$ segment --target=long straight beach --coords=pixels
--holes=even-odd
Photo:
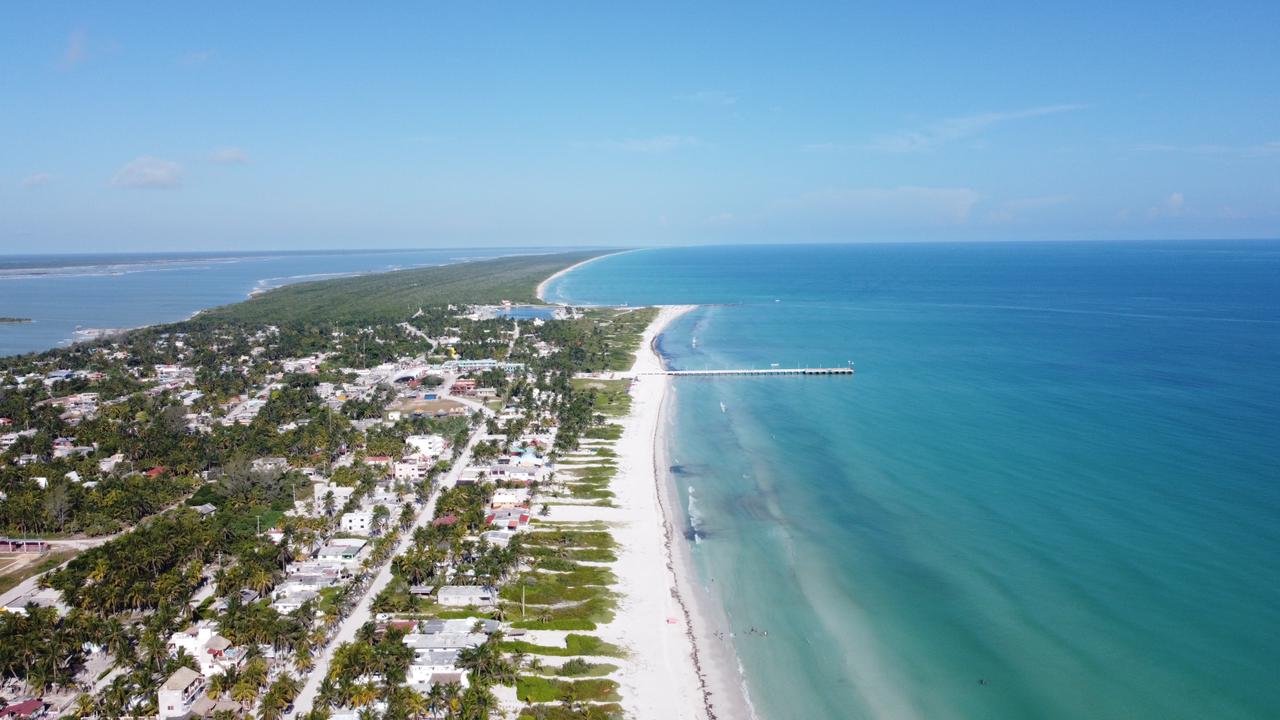
[[[628,648],[631,654],[618,675],[624,706],[630,716],[719,720],[755,717],[725,621],[716,620],[724,613],[701,587],[683,536],[678,497],[670,479],[666,435],[669,428],[673,378],[660,372],[666,369],[656,344],[668,326],[696,305],[664,306],[643,333],[631,371],[632,409],[617,447],[620,471],[614,489],[621,514],[615,532],[621,551],[617,568],[622,594],[620,612],[614,622],[601,628],[603,636]],[[547,288],[556,279],[599,258],[593,258],[559,271],[539,284],[535,293],[544,302]]]
[[[617,446],[619,473],[612,486],[617,510],[598,508],[557,508],[558,519],[601,519],[610,522],[620,550],[616,571],[622,596],[616,620],[599,628],[602,638],[625,647],[630,654],[615,677],[621,686],[622,704],[629,717],[719,720],[754,717],[724,622],[714,619],[724,614],[699,585],[683,535],[678,500],[670,480],[666,444],[673,379],[658,372],[664,367],[655,345],[666,326],[696,306],[664,306],[644,332],[632,368],[632,412],[623,420],[623,432]]]

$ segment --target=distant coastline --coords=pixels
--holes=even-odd
[[[606,257],[619,255],[636,251],[633,249],[602,254],[582,261],[560,270],[552,275],[541,281],[536,287],[535,294],[538,300],[547,303],[545,295],[547,289],[552,282],[565,275],[588,264]],[[549,303],[562,305],[567,303],[554,302]]]
[[[505,257],[516,263],[539,265],[539,260],[563,252],[565,265],[587,258],[586,251],[576,257],[559,249],[510,248],[493,250],[506,255],[487,255],[479,249],[392,251],[311,251],[223,254],[210,253],[59,255],[0,255],[0,285],[6,292],[4,332],[0,336],[0,357],[44,351],[114,333],[206,317],[210,313],[245,301],[271,297],[277,288],[322,281],[378,283],[371,278],[396,271],[419,271],[437,280],[452,273],[441,268]],[[508,272],[502,291],[478,299],[495,302],[505,299],[535,304],[534,287],[552,271],[564,266],[543,266],[527,273]],[[452,293],[465,296],[479,285],[493,286],[493,282],[477,279],[450,288]]]

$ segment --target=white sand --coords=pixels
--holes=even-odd
[[[712,633],[692,600],[693,583],[687,558],[673,557],[672,544],[684,541],[663,510],[671,505],[666,496],[666,464],[660,458],[663,409],[671,378],[660,375],[639,375],[634,383],[632,411],[617,447],[620,472],[612,485],[623,520],[613,527],[620,551],[616,570],[622,595],[616,620],[600,629],[601,638],[624,646],[630,653],[617,675],[627,717],[679,719],[746,718],[753,715],[740,689],[735,656],[705,639]],[[652,344],[664,327],[692,306],[664,306],[655,320],[645,331],[632,373],[663,369]],[[616,520],[616,512],[600,512],[595,518]],[[586,520],[588,508],[576,508]]]
[[[620,251],[622,252],[609,253],[603,254],[583,261],[563,269],[555,273],[538,284],[535,294],[538,299],[545,302],[545,291],[549,284],[560,277],[581,267],[602,258],[631,251]]]

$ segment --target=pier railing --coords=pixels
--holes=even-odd
[[[853,375],[855,370],[851,367],[806,367],[804,368],[733,369],[691,370],[670,370],[639,372],[638,375],[695,376],[769,375]]]

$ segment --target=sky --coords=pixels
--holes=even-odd
[[[640,246],[695,243],[1280,238],[1280,2],[1078,3],[746,3],[82,3],[0,3],[0,253],[555,245]]]

